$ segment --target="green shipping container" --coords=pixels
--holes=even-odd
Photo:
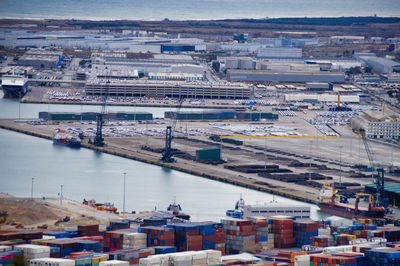
[[[220,160],[221,156],[221,149],[219,148],[212,148],[210,149],[206,149],[196,150],[196,161],[215,160]]]

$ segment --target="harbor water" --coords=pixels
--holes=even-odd
[[[121,211],[123,198],[123,172],[127,173],[126,178],[126,211],[132,211],[165,210],[175,197],[182,207],[184,212],[189,213],[194,221],[205,220],[217,220],[224,216],[226,210],[231,209],[242,194],[247,203],[261,203],[273,201],[273,196],[269,194],[211,180],[169,169],[102,153],[87,149],[73,149],[62,146],[53,145],[51,141],[6,130],[0,128],[0,165],[1,169],[0,182],[0,191],[23,197],[30,197],[32,177],[34,180],[34,197],[50,196],[57,197],[63,185],[63,196],[80,202],[84,199],[95,199],[100,202],[113,202]],[[100,107],[94,106],[57,105],[35,104],[19,104],[18,101],[0,98],[0,118],[17,118],[21,109],[21,118],[35,118],[39,111],[61,111],[65,112],[87,110],[97,111]],[[311,204],[311,218],[321,218],[324,214],[317,211],[317,206]],[[140,108],[141,111],[156,112],[164,113],[168,108]],[[277,202],[291,202],[296,203],[296,201],[276,196]],[[117,109],[128,111],[126,107],[114,107]]]
[[[303,17],[331,17],[354,16],[400,16],[400,2],[396,0],[383,0],[379,1],[373,0],[338,0],[334,1],[326,0],[250,0],[245,1],[239,0],[205,0],[201,1],[189,0],[116,0],[112,1],[106,0],[29,0],[0,0],[0,18],[69,19],[112,20],[162,20],[166,18],[173,20],[204,20],[250,18]]]

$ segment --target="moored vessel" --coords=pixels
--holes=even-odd
[[[373,194],[361,193],[356,193],[356,200],[354,206],[349,204],[342,203],[336,202],[336,190],[330,186],[324,185],[320,191],[320,195],[318,205],[321,211],[329,213],[334,215],[352,219],[355,218],[359,219],[376,218],[384,218],[385,212],[386,214],[386,209],[375,202]],[[361,197],[368,197],[369,199],[368,207],[359,206],[359,202]]]
[[[56,130],[53,135],[53,143],[58,145],[62,145],[75,148],[79,148],[81,145],[81,141],[77,138],[74,136],[70,134],[65,130],[59,129],[60,130]]]

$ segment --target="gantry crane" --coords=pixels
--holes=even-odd
[[[161,160],[164,162],[171,163],[175,161],[172,156],[173,156],[172,149],[172,142],[173,136],[176,126],[177,121],[177,117],[181,108],[184,98],[180,96],[179,100],[177,110],[175,114],[173,116],[171,125],[166,127],[165,146],[163,153],[162,151],[162,156]]]
[[[103,102],[101,107],[101,111],[97,116],[97,125],[96,134],[94,138],[93,143],[96,146],[104,146],[104,139],[102,133],[103,123],[104,123],[103,119],[106,113],[106,105],[109,92],[109,87],[110,81],[108,80],[106,84],[106,91],[103,97]]]

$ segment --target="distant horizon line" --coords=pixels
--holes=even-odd
[[[369,18],[400,19],[400,15],[396,16],[381,16],[368,15],[364,16],[305,16],[280,17],[272,17],[250,18],[246,17],[240,18],[231,18],[209,19],[174,19],[170,18],[158,19],[115,19],[107,18],[103,19],[95,18],[43,18],[39,17],[35,18],[35,17],[30,18],[28,17],[24,18],[16,17],[9,17],[5,16],[5,17],[0,16],[0,20],[16,20],[37,21],[41,20],[64,21],[66,20],[71,21],[99,21],[97,22],[104,21],[135,21],[150,22],[173,21],[181,22],[190,21],[219,21],[242,20],[264,20],[287,19],[335,19],[358,18]]]

